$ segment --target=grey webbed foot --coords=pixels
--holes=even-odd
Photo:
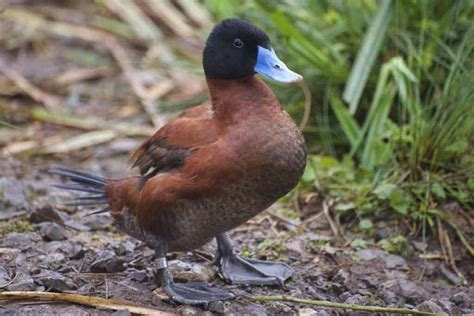
[[[168,269],[165,257],[163,257],[163,251],[156,251],[162,255],[155,260],[157,278],[160,282],[163,289],[172,300],[178,303],[190,305],[201,305],[215,301],[227,300],[235,298],[232,293],[220,288],[209,285],[207,282],[199,281],[184,283],[175,283]]]
[[[294,275],[294,270],[284,263],[278,262],[271,262],[260,260],[254,260],[239,256],[235,254],[230,240],[226,234],[222,234],[217,237],[218,250],[214,264],[220,267],[220,271],[226,282],[237,284],[262,285],[282,286],[285,280]]]

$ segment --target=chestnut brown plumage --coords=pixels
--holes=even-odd
[[[265,209],[295,186],[303,172],[306,161],[306,149],[302,135],[290,117],[284,110],[269,87],[252,73],[242,78],[230,78],[227,70],[225,78],[207,78],[211,102],[187,110],[161,128],[135,151],[130,160],[133,166],[139,169],[141,175],[117,180],[104,180],[98,177],[66,169],[55,169],[55,173],[66,176],[80,185],[60,187],[73,190],[77,189],[98,195],[87,202],[106,203],[117,226],[126,233],[145,242],[157,250],[158,267],[162,273],[162,285],[170,296],[178,302],[196,304],[233,297],[228,292],[204,285],[186,286],[173,283],[163,262],[166,251],[186,251],[196,248],[217,237],[219,249],[216,261],[227,281],[238,283],[265,284],[280,284],[294,272],[283,263],[270,263],[242,258],[235,254],[225,232],[243,223]],[[262,31],[256,32],[253,25],[241,20],[232,20],[231,27],[221,23],[220,28],[233,27],[231,34],[245,33],[247,27],[260,37]],[[219,33],[212,35],[219,38]],[[265,42],[267,49],[270,42]]]

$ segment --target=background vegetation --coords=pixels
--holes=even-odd
[[[473,19],[474,7],[471,1],[387,1],[243,1],[205,1],[208,7],[217,18],[237,15],[255,22],[272,34],[276,48],[292,68],[302,73],[313,97],[310,120],[304,130],[311,152],[308,167],[300,185],[301,192],[316,191],[332,198],[337,215],[349,218],[355,214],[359,228],[370,233],[374,225],[372,220],[382,221],[392,218],[404,219],[412,224],[411,233],[415,235],[442,228],[442,222],[451,225],[472,255],[472,234],[469,241],[457,223],[456,216],[465,216],[472,226],[474,178],[473,134],[474,130],[474,86],[468,83],[474,75],[473,64],[474,26]],[[295,91],[278,87],[279,94],[292,114],[297,118],[304,112],[302,96]],[[464,208],[462,215],[445,210],[446,202],[455,200]],[[397,248],[388,240],[383,239],[378,243],[385,248]],[[359,242],[355,246],[364,246],[365,242]],[[400,242],[400,236],[391,241]]]

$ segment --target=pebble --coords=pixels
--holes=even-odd
[[[53,209],[51,205],[43,205],[45,206],[40,206],[36,207],[34,211],[31,214],[29,220],[32,223],[38,223],[55,221],[56,222],[63,222],[66,218],[66,217],[55,210]]]
[[[347,298],[347,299],[343,302],[347,304],[362,305],[370,305],[371,302],[369,297],[358,294],[356,294]]]
[[[383,250],[377,249],[361,249],[357,251],[356,254],[360,259],[364,261],[369,261],[378,258],[382,257],[385,255]]]
[[[133,280],[140,282],[144,282],[144,281],[148,280],[148,276],[146,271],[142,270],[136,270],[129,273],[129,277]]]
[[[0,285],[3,285],[7,283],[11,280],[10,272],[9,272],[8,268],[0,265]]]
[[[43,270],[42,274],[37,277],[37,279],[47,290],[55,292],[61,292],[75,289],[76,287],[73,282],[65,277],[61,274],[53,271],[47,270]]]
[[[219,301],[215,301],[210,303],[209,302],[208,309],[211,313],[212,312],[220,314],[224,314],[226,310],[224,303],[225,302]]]
[[[413,302],[418,303],[427,300],[430,295],[426,290],[419,286],[415,283],[409,280],[405,279],[399,279],[395,280],[392,280],[383,284],[386,286],[392,291],[401,296],[407,299],[407,301],[411,303]]]
[[[123,271],[127,268],[124,265],[124,261],[116,256],[116,254],[112,251],[106,250],[98,253],[96,257],[97,259],[91,264],[90,269],[93,272],[99,273],[104,272],[110,273]]]
[[[181,316],[195,316],[202,315],[202,310],[192,307],[183,305],[185,306],[182,306],[178,307],[178,311]]]
[[[278,302],[274,302],[276,303],[271,303],[271,304],[267,309],[268,314],[271,315],[296,315],[296,311],[295,313],[288,305]]]
[[[19,274],[17,278],[14,283],[10,284],[7,288],[8,291],[31,291],[35,290],[36,286],[36,285],[33,279],[26,273],[22,271],[23,272],[19,272]]]
[[[392,269],[398,268],[404,270],[409,270],[409,268],[404,258],[398,255],[390,254],[390,255],[382,257],[384,261],[387,268]]]
[[[302,308],[297,311],[297,315],[300,316],[312,316],[316,315],[316,310],[315,310],[311,308]]]
[[[44,262],[49,268],[53,270],[57,270],[61,268],[61,267],[66,261],[66,257],[63,253],[59,252],[54,252],[56,253],[52,253],[45,255],[39,256],[38,258],[39,260]]]
[[[184,281],[210,281],[213,277],[215,273],[210,267],[202,265],[198,263],[192,263],[184,262],[180,260],[172,260],[168,262],[172,275],[175,280],[183,282]]]
[[[69,258],[74,260],[83,258],[85,254],[84,248],[82,245],[78,244],[73,244],[69,250],[68,250],[67,254]]]
[[[343,285],[347,285],[349,283],[350,279],[350,277],[349,272],[343,269],[339,269],[332,279],[332,283],[333,282]]]
[[[451,297],[451,300],[457,305],[464,308],[470,308],[474,307],[474,299],[471,299],[467,293],[463,292],[458,292]]]
[[[443,309],[437,304],[432,300],[427,300],[429,301],[425,301],[417,305],[415,308],[416,309],[420,311],[436,313],[436,314],[445,313]]]
[[[62,227],[55,223],[50,222],[46,222],[41,225],[41,228],[40,233],[44,240],[49,241],[54,241],[63,240],[67,239],[66,231]]]
[[[10,233],[1,240],[0,239],[0,243],[2,247],[6,247],[17,248],[24,251],[35,246],[36,242],[40,241],[41,237],[38,233],[34,232],[20,233],[12,232],[14,233]]]
[[[36,289],[36,285],[33,279],[31,278],[27,278],[29,279],[26,279],[17,283],[12,284],[7,287],[7,290],[10,291],[32,291]]]

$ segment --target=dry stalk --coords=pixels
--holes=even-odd
[[[0,293],[0,300],[35,299],[47,300],[56,302],[59,301],[64,301],[84,305],[114,310],[128,310],[130,313],[142,315],[169,316],[177,314],[145,307],[128,302],[119,300],[73,294],[44,292],[32,292],[27,291],[23,292],[4,292]]]
[[[61,98],[57,96],[48,93],[44,91],[37,87],[22,75],[7,64],[7,62],[0,58],[0,72],[2,73],[18,87],[22,91],[39,103],[44,105],[44,107],[51,111],[54,111],[58,109],[61,103]]]
[[[38,29],[51,35],[78,39],[98,45],[104,45],[115,59],[124,73],[133,90],[144,106],[145,110],[156,127],[160,127],[163,123],[154,110],[153,101],[163,96],[171,90],[173,86],[171,81],[158,82],[157,86],[147,89],[138,78],[137,72],[133,66],[127,54],[125,49],[113,35],[96,29],[67,23],[47,20],[39,14],[32,13],[25,10],[15,8],[7,7],[3,13],[3,17],[24,25],[33,29]],[[123,4],[124,1],[118,0],[109,0],[115,4],[119,3]],[[131,2],[125,2],[130,4]]]
[[[275,301],[284,301],[288,302],[319,306],[332,308],[347,309],[351,310],[364,311],[374,313],[388,313],[418,315],[436,315],[436,314],[428,312],[419,311],[414,309],[402,308],[383,307],[375,306],[365,306],[353,304],[340,303],[330,302],[331,301],[314,300],[297,298],[285,296],[251,296],[250,299],[254,301],[264,302]]]

